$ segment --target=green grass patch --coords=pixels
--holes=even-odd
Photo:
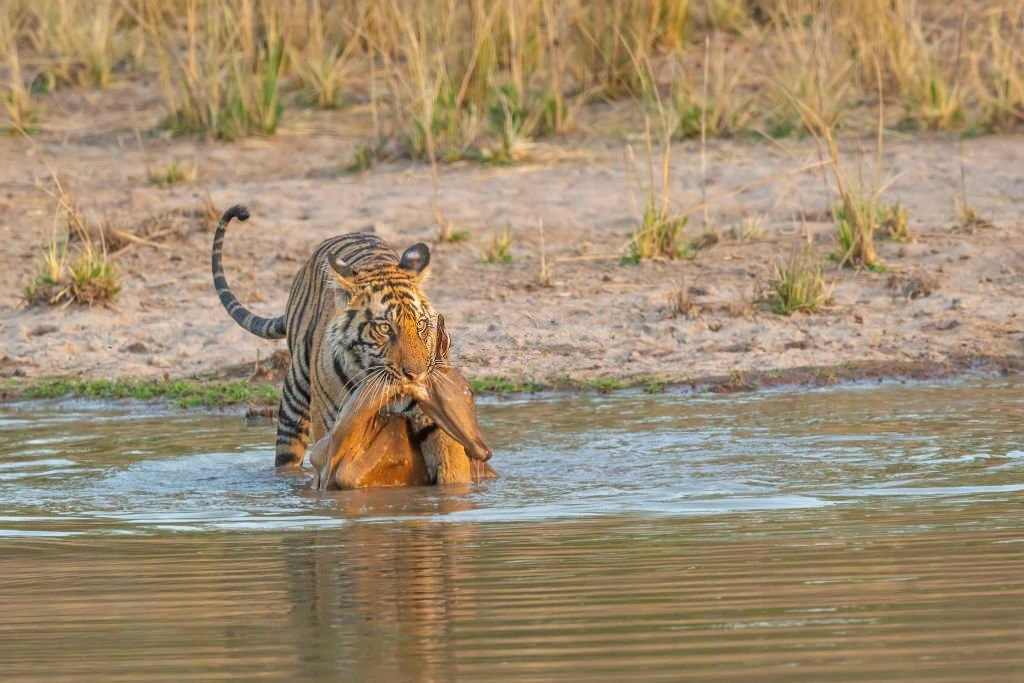
[[[816,313],[831,301],[831,286],[825,281],[822,268],[808,247],[792,256],[788,262],[774,264],[772,273],[769,279],[769,285],[774,295],[773,310],[780,315],[789,315],[796,312],[807,313]]]
[[[78,398],[94,400],[158,400],[167,401],[183,408],[216,407],[250,403],[273,404],[279,400],[280,392],[278,388],[268,383],[251,383],[244,381],[222,382],[204,382],[189,380],[151,380],[131,378],[113,379],[47,379],[28,381],[13,380],[4,386],[4,398],[11,400]]]
[[[495,393],[499,394],[512,393],[531,393],[541,391],[547,387],[527,379],[520,380],[489,376],[468,378],[470,385],[475,393]]]
[[[179,379],[175,380],[128,378],[96,379],[62,378],[0,380],[0,401],[55,399],[83,399],[101,401],[135,400],[164,402],[179,408],[216,408],[241,405],[276,406],[281,396],[279,386],[266,382]],[[478,394],[523,394],[554,390],[575,391],[595,391],[602,394],[625,389],[639,388],[650,394],[665,393],[668,382],[658,377],[575,379],[565,377],[545,384],[528,378],[508,378],[486,376],[468,378],[470,386]]]

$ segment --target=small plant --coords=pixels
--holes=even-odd
[[[841,265],[861,266],[874,270],[884,269],[877,255],[874,240],[874,236],[880,222],[880,211],[874,200],[866,198],[862,192],[855,190],[841,193],[840,203],[834,208],[837,241],[839,249],[838,253],[834,253],[829,256]]]
[[[510,263],[512,259],[510,251],[512,241],[510,233],[510,227],[507,223],[502,230],[493,234],[491,244],[488,246],[483,255],[483,261],[487,263],[498,264],[496,263],[506,264]]]
[[[670,215],[667,206],[658,207],[648,204],[644,212],[641,225],[634,233],[626,247],[626,253],[620,261],[624,264],[634,265],[645,259],[660,257],[672,259],[693,257],[695,253],[683,236],[684,229],[688,221],[688,215]]]
[[[116,271],[100,231],[98,238],[88,229],[72,198],[55,177],[56,191],[45,189],[57,202],[53,235],[42,250],[42,261],[35,277],[24,289],[24,300],[30,305],[44,304],[51,305],[78,303],[89,306],[110,304],[120,290]]]
[[[195,182],[198,177],[198,169],[196,165],[192,164],[180,164],[177,160],[173,160],[161,169],[151,169],[149,175],[149,183],[159,185],[170,185],[185,182],[190,183]]]
[[[980,228],[991,228],[994,224],[988,219],[980,215],[974,208],[969,205],[958,196],[955,200],[955,204],[957,219],[957,223],[954,227],[954,231],[973,234]]]
[[[59,239],[55,233],[42,250],[42,257],[39,269],[34,278],[23,290],[23,297],[29,305],[40,303],[48,303],[54,290],[64,279],[67,267],[67,238]]]
[[[834,209],[839,252],[831,254],[830,258],[844,265],[862,266],[881,273],[885,266],[878,259],[874,244],[874,235],[877,230],[888,240],[902,242],[910,239],[909,224],[909,211],[898,203],[891,205],[881,205],[872,200],[868,200],[860,192],[854,192],[841,201]]]
[[[883,233],[887,240],[898,242],[905,242],[910,239],[909,222],[909,211],[897,203],[883,207],[879,207],[881,214],[880,221]]]
[[[379,160],[382,146],[380,144],[369,143],[358,145],[353,153],[351,161],[342,169],[344,173],[358,173],[370,169]]]
[[[756,215],[744,217],[739,223],[730,227],[728,233],[730,238],[736,241],[743,242],[758,241],[764,239],[766,235],[765,229],[766,217],[763,213]]]
[[[75,257],[69,257],[67,241],[54,238],[44,247],[41,267],[33,281],[24,288],[24,300],[30,305],[57,305],[63,303],[77,303],[89,306],[105,305],[113,301],[120,289],[116,271],[104,246],[89,240],[82,242]]]
[[[813,313],[817,312],[830,301],[831,287],[825,282],[822,268],[808,245],[801,251],[792,255],[787,262],[774,264],[769,284],[775,299],[773,309],[777,314],[788,315],[796,312]]]
[[[460,230],[454,229],[452,221],[444,221],[443,227],[438,229],[438,241],[454,243],[468,240],[470,237],[470,232],[464,229]]]
[[[703,309],[702,306],[691,298],[687,287],[685,281],[683,281],[673,288],[668,297],[669,312],[672,317],[686,317],[690,319],[695,319],[699,317]]]

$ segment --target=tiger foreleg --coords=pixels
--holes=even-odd
[[[278,416],[275,465],[279,467],[298,467],[302,465],[310,433],[310,407],[308,383],[303,383],[293,363],[289,369],[284,381]]]

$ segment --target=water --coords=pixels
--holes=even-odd
[[[503,479],[479,486],[317,494],[308,491],[307,476],[277,476],[272,467],[273,424],[238,417],[76,404],[0,406],[0,667],[4,680],[450,680],[922,680],[1024,681],[1024,443],[1024,383],[991,380],[983,383],[866,387],[722,397],[685,395],[546,398],[485,402],[479,412]]]

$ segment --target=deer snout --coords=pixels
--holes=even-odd
[[[470,458],[484,462],[490,459],[492,455],[491,449],[481,441],[471,443],[471,447],[466,449],[467,454]]]

